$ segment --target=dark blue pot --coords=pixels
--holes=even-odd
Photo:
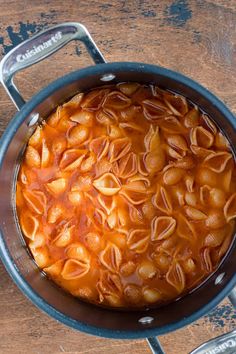
[[[15,216],[15,181],[21,155],[27,139],[32,131],[28,125],[34,113],[38,112],[42,118],[47,116],[52,109],[79,91],[83,91],[105,84],[101,79],[104,74],[112,73],[115,77],[111,82],[134,81],[148,84],[153,83],[181,94],[200,106],[210,116],[226,135],[234,150],[236,145],[236,122],[235,118],[225,105],[211,93],[195,82],[178,73],[156,66],[138,63],[121,63],[101,64],[71,73],[50,84],[27,102],[11,121],[1,139],[0,148],[0,188],[1,192],[0,215],[0,253],[1,259],[13,280],[26,296],[38,307],[49,315],[69,326],[84,332],[100,336],[115,338],[139,338],[155,336],[173,331],[191,323],[199,318],[215,307],[223,298],[227,296],[236,284],[235,264],[236,254],[235,242],[214,274],[197,289],[180,299],[160,308],[136,311],[122,311],[105,309],[81,301],[67,294],[49,280],[39,271],[22,240]],[[149,321],[143,324],[142,318],[149,316]]]

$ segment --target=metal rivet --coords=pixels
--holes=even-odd
[[[105,74],[99,79],[102,81],[107,82],[113,80],[115,77],[115,75],[111,73],[107,74]]]
[[[138,322],[142,324],[142,325],[146,325],[152,323],[154,319],[154,318],[150,316],[145,316],[147,317],[143,317],[138,320]]]
[[[38,122],[39,118],[40,118],[39,113],[34,113],[36,114],[32,114],[28,123],[27,122],[28,127],[32,127],[33,126]]]
[[[215,285],[217,285],[221,283],[222,283],[223,279],[225,275],[224,271],[222,274],[221,272],[220,276],[219,274],[215,280]]]

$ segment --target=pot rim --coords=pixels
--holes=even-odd
[[[63,86],[70,84],[90,75],[101,75],[101,77],[105,74],[122,71],[139,72],[146,72],[161,75],[178,82],[193,89],[201,96],[203,96],[214,105],[231,124],[236,132],[236,120],[234,116],[222,101],[205,88],[193,80],[177,72],[154,65],[131,62],[115,62],[111,63],[101,64],[74,71],[54,81],[34,95],[13,118],[8,125],[0,140],[0,168],[1,168],[4,157],[10,143],[15,133],[19,127],[24,121],[34,110],[34,108],[44,101],[49,96],[58,90]],[[4,237],[0,229],[0,257],[6,269],[15,283],[29,300],[30,299],[37,307],[50,316],[68,326],[86,333],[108,338],[127,339],[134,339],[143,338],[165,334],[183,327],[195,321],[206,314],[211,310],[230,293],[236,283],[236,274],[232,277],[220,292],[207,304],[187,317],[185,317],[180,321],[174,322],[159,328],[144,328],[140,331],[124,330],[119,331],[96,327],[71,318],[58,311],[35,292],[25,279],[18,271],[12,258],[5,244]],[[107,83],[101,81],[101,86]]]

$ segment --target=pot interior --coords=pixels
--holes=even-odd
[[[114,63],[112,64],[103,64],[78,71],[58,80],[43,90],[25,105],[10,124],[2,139],[0,151],[1,168],[0,173],[1,196],[0,211],[0,223],[2,239],[0,236],[0,254],[7,269],[17,284],[35,304],[52,316],[66,324],[86,332],[109,337],[126,338],[144,337],[156,334],[162,334],[186,325],[201,316],[219,302],[231,289],[235,282],[235,272],[233,260],[236,256],[235,242],[216,272],[203,284],[192,292],[180,299],[167,305],[154,309],[134,311],[121,311],[101,308],[81,301],[73,297],[62,290],[39,271],[30,254],[21,236],[20,230],[15,217],[15,208],[14,183],[23,149],[34,128],[28,126],[32,119],[34,113],[39,113],[40,117],[46,117],[59,104],[65,101],[78,92],[83,91],[99,86],[117,82],[132,81],[148,84],[152,83],[181,94],[199,106],[210,116],[226,135],[234,150],[236,145],[236,123],[233,116],[222,103],[201,86],[179,74],[157,67],[143,64],[127,63]],[[104,81],[109,79],[109,74],[113,74],[114,78],[110,81]],[[217,281],[220,275],[222,281]]]

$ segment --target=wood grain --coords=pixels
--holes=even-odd
[[[108,61],[139,61],[164,66],[183,73],[195,79],[225,101],[232,111],[236,113],[236,5],[235,0],[195,0],[155,1],[149,0],[91,1],[31,0],[0,0],[0,45],[1,55],[5,54],[13,47],[39,30],[53,24],[69,21],[78,21],[86,25]],[[90,353],[100,354],[139,353],[151,353],[145,340],[126,341],[122,340],[109,340],[90,336],[77,332],[58,323],[34,307],[19,291],[0,264],[0,354],[19,354]],[[162,336],[160,340],[167,354],[185,354],[206,340],[235,328],[236,324],[236,314],[226,299],[210,314],[190,326],[170,334]],[[51,58],[17,75],[17,84],[27,100],[41,88],[66,73],[93,64],[82,46],[80,46],[80,55],[75,55],[75,44],[71,43]],[[16,110],[1,86],[0,91],[0,132],[2,133]]]

